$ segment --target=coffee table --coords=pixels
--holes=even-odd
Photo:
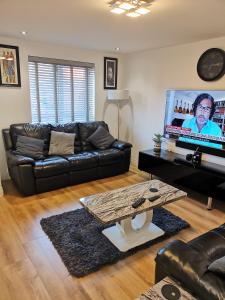
[[[168,277],[167,277],[162,280],[140,295],[140,297],[135,299],[136,300],[166,300],[170,299],[185,300],[196,300],[198,299],[192,296],[192,295],[182,288],[180,284],[177,282]]]
[[[153,212],[153,208],[159,207],[186,197],[186,193],[174,187],[157,180],[152,180],[107,192],[106,192],[93,195],[80,199],[80,203],[96,218],[104,224],[108,224],[117,223],[101,232],[121,251],[125,252],[133,248],[164,235],[164,231],[152,223]],[[147,200],[140,206],[136,209],[132,207],[132,203],[139,197],[149,198],[154,195],[160,195],[160,198],[152,202]],[[148,188],[157,188],[159,192],[150,192]]]

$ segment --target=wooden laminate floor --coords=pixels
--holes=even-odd
[[[104,267],[99,271],[82,278],[71,277],[54,248],[40,227],[40,219],[46,217],[79,208],[78,198],[96,193],[110,190],[148,180],[148,176],[138,172],[133,167],[129,173],[122,175],[79,185],[25,198],[17,193],[11,182],[4,182],[5,196],[0,198],[0,300],[65,300],[69,299],[84,300],[132,300],[154,283],[154,270],[155,266],[154,259],[158,249],[170,240],[175,238],[187,241],[225,222],[225,204],[216,202],[212,211],[207,211],[204,202],[194,200],[189,198],[167,205],[167,209],[189,222],[191,227],[180,232],[176,236],[154,245],[110,266]]]

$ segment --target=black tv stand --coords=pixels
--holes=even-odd
[[[157,155],[153,150],[147,150],[139,152],[139,157],[138,168],[141,170],[158,177],[163,181],[184,190],[188,192],[193,191],[202,194],[208,198],[208,209],[211,209],[213,199],[225,200],[225,167],[217,164],[204,161],[202,161],[200,165],[194,168],[191,162],[186,161],[186,156],[163,150]]]

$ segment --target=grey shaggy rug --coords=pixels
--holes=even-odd
[[[41,220],[41,224],[42,228],[54,245],[62,259],[70,274],[78,277],[82,277],[99,269],[105,265],[112,264],[123,258],[132,254],[141,249],[146,248],[157,242],[167,238],[175,234],[185,228],[189,227],[188,223],[163,208],[158,208],[154,209],[153,223],[165,231],[165,235],[161,237],[133,249],[125,253],[121,252],[100,232],[108,226],[103,225],[83,208],[50,217]]]

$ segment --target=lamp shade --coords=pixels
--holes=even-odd
[[[118,101],[129,100],[129,90],[108,90],[107,93],[107,100],[112,101]]]

